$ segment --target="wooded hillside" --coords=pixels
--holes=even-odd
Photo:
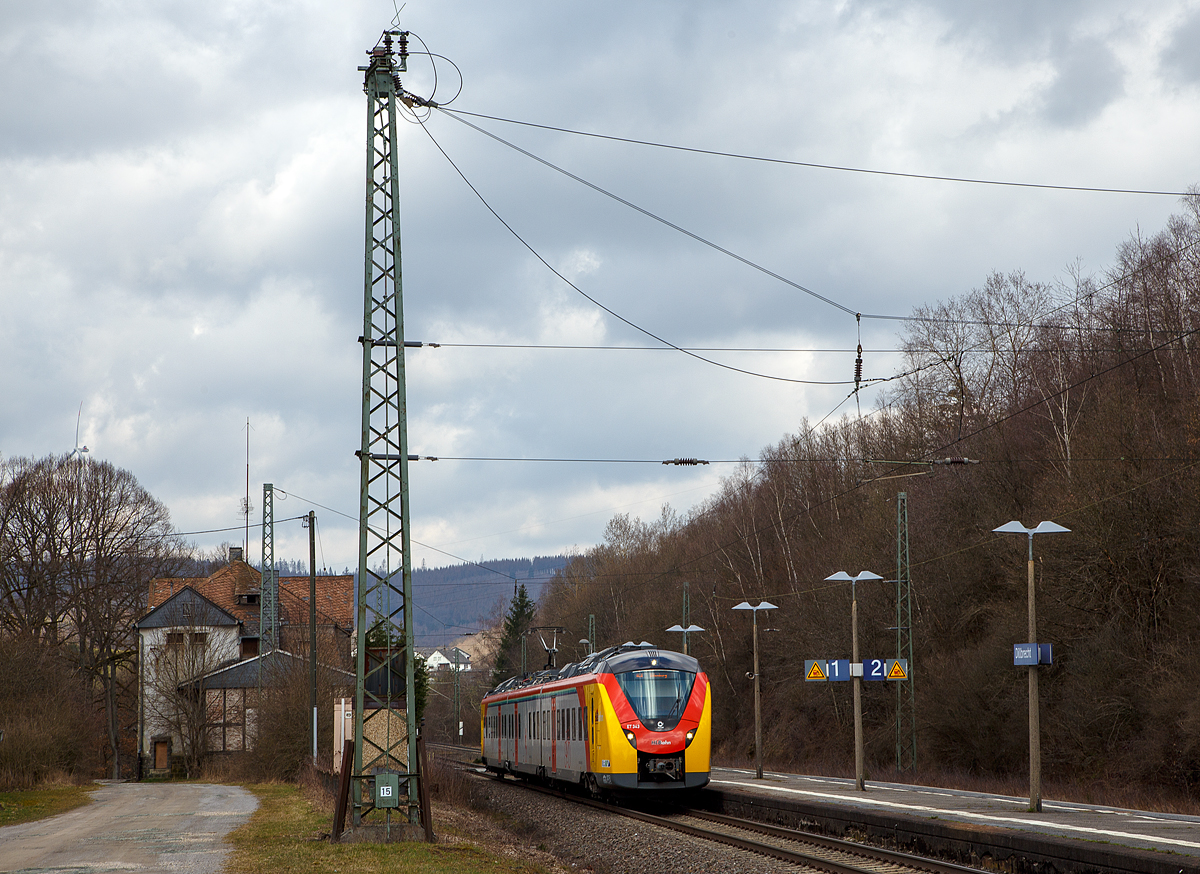
[[[594,613],[600,645],[646,639],[677,648],[680,638],[663,630],[680,620],[683,582],[690,583],[691,621],[706,628],[690,644],[714,682],[715,748],[732,759],[751,755],[753,740],[750,619],[733,605],[767,599],[779,606],[764,622],[775,630],[760,635],[767,764],[852,769],[850,683],[804,683],[803,659],[850,656],[850,586],[823,582],[832,572],[871,570],[892,581],[897,576],[896,493],[908,494],[919,768],[1018,776],[1027,768],[1026,676],[1012,664],[1012,646],[1026,640],[1026,537],[991,533],[1004,522],[1054,520],[1072,533],[1035,538],[1040,640],[1055,646],[1055,663],[1041,674],[1043,769],[1049,779],[1135,781],[1192,790],[1200,776],[1200,710],[1195,669],[1200,626],[1200,197],[1192,196],[1163,232],[1121,244],[1109,274],[1044,285],[1017,273],[989,276],[979,289],[913,313],[901,332],[905,371],[874,412],[788,435],[725,478],[719,492],[693,513],[645,522],[621,516],[610,521],[604,543],[575,558],[543,594],[538,621],[582,632]],[[896,655],[896,583],[874,582],[858,585],[861,650],[866,657]],[[868,769],[881,773],[895,764],[895,687],[884,683],[864,683]],[[979,464],[913,466],[907,462],[966,456]]]

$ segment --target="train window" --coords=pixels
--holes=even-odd
[[[671,728],[676,724],[691,693],[695,677],[694,673],[676,670],[635,670],[617,674],[618,683],[636,714],[644,724],[663,722],[670,724],[658,728]]]

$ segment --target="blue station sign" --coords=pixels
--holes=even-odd
[[[848,681],[854,676],[861,676],[864,680],[883,681],[902,681],[910,679],[907,659],[866,659],[859,665],[847,659],[829,660],[805,660],[805,681]]]
[[[1053,664],[1052,644],[1023,643],[1014,645],[1013,656],[1013,666],[1020,666],[1049,665]]]

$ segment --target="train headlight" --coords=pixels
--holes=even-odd
[[[691,729],[686,732],[685,737],[685,747],[691,743],[695,735],[695,729]]]
[[[629,730],[625,730],[625,735],[629,743],[636,748],[636,739],[633,731]]]

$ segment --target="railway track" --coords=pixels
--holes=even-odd
[[[857,843],[704,811],[689,811],[664,818],[670,827],[687,826],[699,837],[723,842],[784,861],[838,874],[909,874],[914,871],[933,874],[978,874],[979,870]]]
[[[654,825],[695,838],[746,851],[805,869],[840,874],[979,874],[979,870],[781,827],[698,810],[684,810],[666,815],[653,814],[634,808],[595,800],[523,780],[511,780],[511,784],[577,804]],[[439,753],[461,760],[461,748],[439,747]],[[478,767],[467,766],[468,771],[486,779],[505,779],[486,775]]]
[[[969,868],[932,858],[907,855],[873,846],[769,824],[756,818],[768,818],[778,823],[818,823],[821,830],[843,835],[850,831],[877,835],[891,844],[920,848],[964,864],[976,864],[980,859],[987,868],[1015,871],[1109,872],[1113,874],[1200,874],[1200,866],[1189,865],[1190,859],[1129,847],[1069,841],[1060,837],[1014,831],[996,835],[949,823],[929,823],[922,819],[883,822],[878,815],[817,805],[774,805],[762,797],[724,790],[706,791],[699,802],[706,810],[677,811],[671,816],[645,819],[666,828],[685,833],[671,821],[706,833],[694,836],[714,841],[722,840],[713,833],[720,832],[757,846],[746,848],[782,861],[770,848],[781,848],[806,858],[795,863],[830,871],[870,871],[874,874],[897,874],[904,871],[949,872],[978,872],[981,868]],[[469,764],[479,753],[473,748],[445,746],[438,753]],[[622,815],[638,815],[627,807],[597,805],[599,809]],[[722,809],[757,817],[751,821],[708,812]],[[840,868],[820,862],[814,855],[844,865]],[[551,792],[574,802],[582,803],[578,797]],[[505,781],[514,786],[524,781]]]

